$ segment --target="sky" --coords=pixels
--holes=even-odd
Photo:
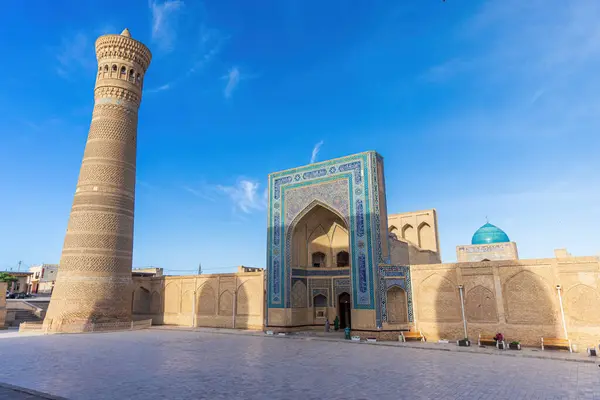
[[[455,245],[469,244],[474,231],[489,219],[517,243],[521,258],[553,257],[553,249],[566,247],[573,255],[599,255],[600,197],[600,77],[600,2],[593,0],[414,1],[283,0],[259,1],[130,0],[113,7],[99,7],[97,2],[38,1],[6,3],[0,16],[0,98],[0,269],[16,269],[17,264],[58,263],[91,117],[96,66],[94,41],[100,34],[119,33],[126,27],[153,51],[153,58],[145,78],[143,99],[139,114],[134,267],[160,266],[170,274],[193,273],[201,262],[204,273],[230,272],[238,265],[266,267],[266,176],[272,172],[369,150],[376,150],[384,157],[389,214],[433,208],[437,209],[443,261],[455,261]]]

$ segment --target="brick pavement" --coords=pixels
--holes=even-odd
[[[405,343],[397,341],[383,341],[372,343],[361,343],[375,346],[404,347],[419,349],[473,353],[477,354],[546,359],[591,363],[595,363],[598,359],[587,355],[586,349],[582,349],[578,352],[570,353],[564,349],[560,350],[551,350],[541,351],[541,347],[525,347],[519,351],[499,350],[492,346],[477,346],[475,341],[471,347],[458,347],[454,341],[447,344],[433,342],[423,342],[411,340]],[[223,328],[212,328],[198,327],[194,328],[181,326],[162,325],[152,327],[149,329],[180,331],[188,331],[234,335],[244,335],[265,337],[265,331],[240,330]],[[301,332],[289,333],[283,336],[276,335],[272,336],[276,338],[310,340],[335,341],[353,345],[356,343],[344,340],[344,334],[340,332],[305,331]]]
[[[157,330],[132,332],[71,335],[57,335],[7,339],[0,341],[0,353],[11,361],[11,369],[0,368],[0,381],[27,387],[73,399],[112,399],[117,398],[140,399],[228,399],[237,397],[247,399],[396,399],[400,398],[423,399],[600,399],[600,369],[596,364],[527,358],[483,356],[478,354],[344,343],[315,340],[291,340],[240,335],[221,335],[212,333]]]

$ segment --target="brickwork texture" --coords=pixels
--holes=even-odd
[[[92,119],[63,247],[58,278],[44,323],[53,331],[61,331],[61,326],[73,323],[90,322],[118,322],[131,320],[131,272],[132,262],[138,109],[140,105],[145,72],[150,64],[151,54],[148,48],[131,37],[127,29],[119,35],[102,35],[96,42],[96,52],[98,63],[97,79],[94,92],[95,102]]]

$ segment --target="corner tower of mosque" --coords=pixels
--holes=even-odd
[[[61,332],[69,325],[93,322],[131,322],[131,272],[132,264],[138,111],[141,101],[145,73],[151,61],[151,52],[144,44],[132,38],[129,30],[125,29],[120,35],[111,34],[99,37],[95,44],[98,67],[94,93],[95,103],[90,127],[64,242],[60,263],[60,270],[44,322],[46,329]]]

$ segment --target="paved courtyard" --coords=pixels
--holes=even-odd
[[[319,399],[395,399],[600,399],[600,369],[596,364],[380,346],[301,339],[217,334],[212,333],[147,330],[134,332],[70,335],[56,335],[0,339],[0,352],[3,362],[0,372],[0,382],[19,386],[71,399]]]

